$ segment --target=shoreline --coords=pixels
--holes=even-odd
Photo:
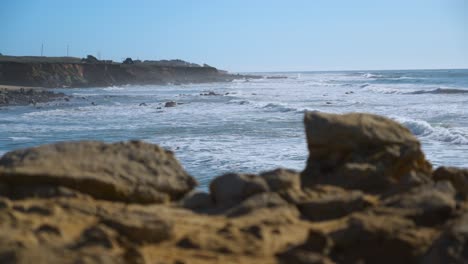
[[[15,85],[6,85],[0,84],[0,107],[11,106],[16,106],[35,105],[39,103],[45,103],[66,97],[66,94],[54,92],[42,87],[34,87]]]

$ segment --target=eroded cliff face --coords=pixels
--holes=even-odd
[[[304,116],[310,156],[305,170],[301,173],[285,169],[277,169],[256,175],[231,173],[219,176],[210,183],[209,193],[193,191],[197,181],[185,171],[171,152],[151,144],[137,141],[116,143],[86,142],[66,142],[13,151],[0,158],[0,263],[276,263],[280,264],[315,263],[468,263],[468,170],[442,167],[433,172],[420,148],[420,143],[406,128],[387,118],[365,114],[338,115],[313,112]]]
[[[111,63],[59,63],[22,62],[0,61],[0,84],[31,86],[52,88],[73,87],[100,87],[131,84],[155,84],[178,83],[195,83],[206,82],[229,81],[235,78],[236,76],[224,73],[212,67],[167,67],[155,65],[133,64],[128,65]]]

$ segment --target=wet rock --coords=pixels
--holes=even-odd
[[[379,193],[401,189],[410,188],[430,181],[431,165],[426,160],[418,141],[407,128],[389,119],[377,115],[355,113],[340,115],[315,112],[307,112],[304,120],[309,152],[309,156],[306,169],[300,174],[303,187],[312,186],[316,184],[326,184],[335,185],[350,189],[357,189],[371,193]]]
[[[461,198],[466,199],[468,198],[468,169],[457,168],[451,167],[443,167],[443,166],[436,169],[433,174],[433,179],[436,181],[450,181],[453,185]]]
[[[210,184],[210,192],[212,197],[214,201],[217,206],[229,207],[235,205],[239,203],[245,199],[255,194],[269,191],[269,188],[264,178],[251,174],[237,174],[231,173],[229,174],[225,174],[214,179]]]
[[[457,264],[468,263],[468,212],[465,212],[445,229],[441,235],[434,243],[429,251],[423,259],[422,263],[426,264],[447,263],[452,263]]]
[[[333,260],[340,263],[417,263],[428,249],[437,233],[436,230],[416,227],[412,221],[393,215],[378,216],[370,214],[359,213],[352,216],[348,219],[346,226],[332,233],[331,236],[334,245],[330,254]]]
[[[449,182],[438,182],[440,183],[422,186],[405,193],[400,194],[390,197],[383,201],[384,206],[408,209],[411,213],[407,216],[416,222],[417,225],[431,226],[444,223],[453,214],[456,207],[455,194],[455,190]]]
[[[177,106],[177,103],[174,101],[169,101],[165,103],[164,107],[173,107]]]
[[[0,159],[0,182],[9,185],[19,186],[24,185],[49,185],[62,186],[88,194],[98,199],[143,203],[163,202],[168,199],[178,199],[188,192],[196,185],[196,181],[184,171],[172,153],[161,148],[159,146],[137,141],[115,143],[111,144],[89,141],[77,142],[60,143],[13,151],[6,154]]]

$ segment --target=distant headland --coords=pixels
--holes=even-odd
[[[4,56],[0,55],[0,85],[9,85],[53,88],[100,87],[127,85],[176,84],[191,83],[224,82],[240,78],[258,78],[256,76],[233,74],[215,68],[206,64],[200,65],[180,60],[161,60],[157,61],[147,60],[135,60],[128,58],[121,63],[110,60],[99,60],[93,56],[89,55],[85,58],[67,57],[17,56]]]

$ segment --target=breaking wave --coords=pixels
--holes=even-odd
[[[463,94],[468,93],[468,90],[463,89],[445,88],[436,88],[438,89],[430,90],[420,90],[413,92],[407,93],[410,94]]]
[[[428,138],[432,140],[458,145],[468,145],[468,132],[466,131],[464,132],[453,128],[441,126],[435,126],[425,121],[421,120],[416,120],[405,118],[394,118],[405,126],[415,135],[422,138]]]

